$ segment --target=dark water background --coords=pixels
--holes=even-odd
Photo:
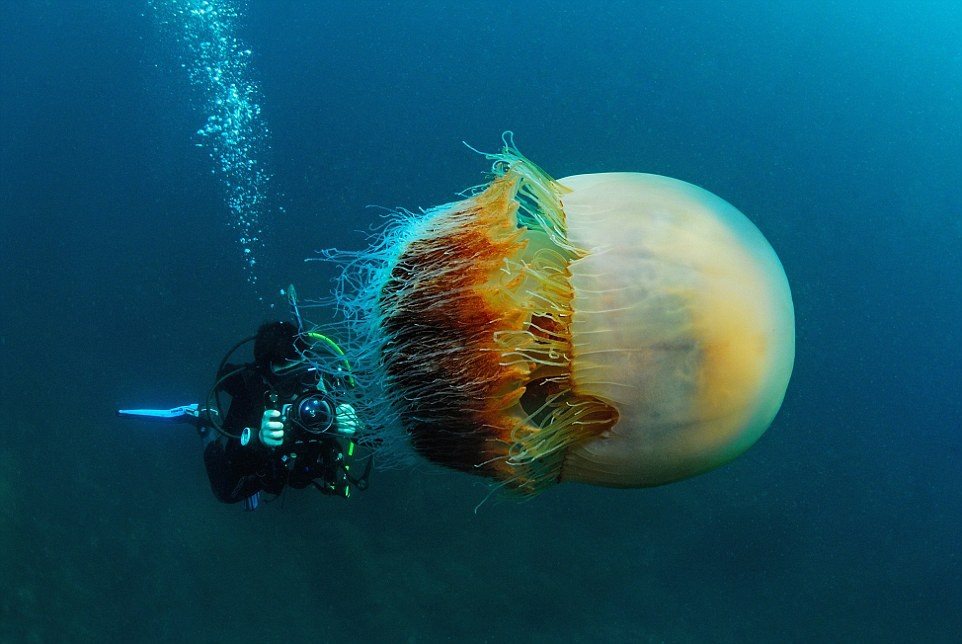
[[[0,640],[5,641],[873,641],[956,641],[962,628],[962,464],[962,9],[957,2],[739,2],[727,7],[715,2],[255,2],[239,34],[252,49],[271,132],[272,203],[287,213],[272,217],[259,280],[269,296],[262,303],[247,283],[219,188],[194,134],[203,119],[168,46],[140,2],[0,2]],[[555,176],[613,170],[647,171],[682,178],[717,193],[753,218],[780,255],[794,293],[798,330],[796,370],[781,413],[763,440],[731,466],[654,491],[560,486],[527,503],[493,502],[472,513],[486,489],[478,480],[429,468],[378,474],[370,491],[346,502],[301,490],[253,515],[216,503],[208,490],[197,437],[188,429],[162,429],[115,420],[114,407],[181,404],[201,395],[224,348],[272,315],[273,292],[293,279],[306,296],[328,291],[329,268],[301,261],[323,246],[359,247],[378,214],[365,205],[429,207],[480,181],[487,164],[459,142],[494,150],[503,129],[515,130],[521,150]]]

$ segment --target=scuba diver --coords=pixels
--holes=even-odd
[[[338,345],[326,336],[314,332],[302,333],[293,323],[280,321],[263,324],[255,335],[237,342],[223,358],[204,404],[193,404],[166,410],[118,410],[120,417],[194,424],[204,441],[204,461],[213,495],[224,504],[244,501],[247,510],[257,509],[264,493],[277,496],[287,487],[300,488],[312,486],[327,495],[349,498],[352,488],[366,490],[373,460],[368,453],[360,477],[351,471],[358,453],[358,435],[362,428],[353,407],[343,400],[345,391],[355,385],[348,362]],[[253,341],[253,363],[231,364],[230,357],[242,346]],[[224,394],[231,398],[225,414],[221,398]],[[330,361],[337,367],[323,370],[317,365]]]

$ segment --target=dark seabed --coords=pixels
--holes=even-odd
[[[157,3],[37,0],[0,3],[0,483],[0,641],[811,642],[958,642],[962,602],[962,7],[956,2],[534,2],[253,2],[237,25],[262,111],[256,122],[271,128],[251,153],[271,176],[259,184],[265,239],[249,272],[204,135],[204,87],[189,84],[183,44],[157,16]],[[740,459],[706,475],[654,490],[615,490],[563,484],[526,503],[496,499],[473,511],[488,491],[482,481],[429,466],[377,473],[370,490],[345,502],[302,489],[252,514],[211,497],[195,432],[117,420],[118,406],[174,406],[202,397],[224,349],[265,320],[287,314],[278,290],[293,281],[306,297],[329,291],[332,267],[304,260],[326,247],[359,248],[384,207],[428,208],[481,181],[490,164],[460,143],[492,151],[509,128],[523,152],[554,176],[620,170],[662,173],[708,188],[747,213],[778,251],[792,287],[797,317],[797,360],[784,406],[766,436]]]

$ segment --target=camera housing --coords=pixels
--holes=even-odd
[[[289,403],[281,406],[281,421],[285,427],[285,433],[293,439],[302,438],[306,439],[317,438],[323,435],[333,435],[337,433],[336,422],[336,412],[333,400],[323,392],[317,391],[310,391],[302,394]]]

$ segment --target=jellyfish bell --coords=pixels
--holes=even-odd
[[[758,229],[735,208],[717,196],[685,182],[649,174],[615,173],[568,177],[558,182],[570,191],[562,196],[570,242],[586,252],[569,266],[574,293],[571,329],[573,341],[572,379],[579,390],[605,400],[619,411],[619,421],[600,437],[568,450],[561,478],[615,486],[653,486],[704,472],[733,459],[753,444],[770,425],[784,398],[794,359],[794,313],[788,283],[778,258]]]
[[[794,359],[794,315],[789,287],[777,256],[757,228],[729,203],[698,187],[664,176],[630,173],[585,174],[554,180],[508,145],[495,159],[493,179],[466,199],[402,218],[375,246],[345,262],[338,298],[363,399],[357,400],[363,421],[386,450],[405,442],[428,461],[489,478],[525,495],[565,481],[617,487],[652,487],[701,473],[731,460],[751,446],[771,424],[785,394]]]

